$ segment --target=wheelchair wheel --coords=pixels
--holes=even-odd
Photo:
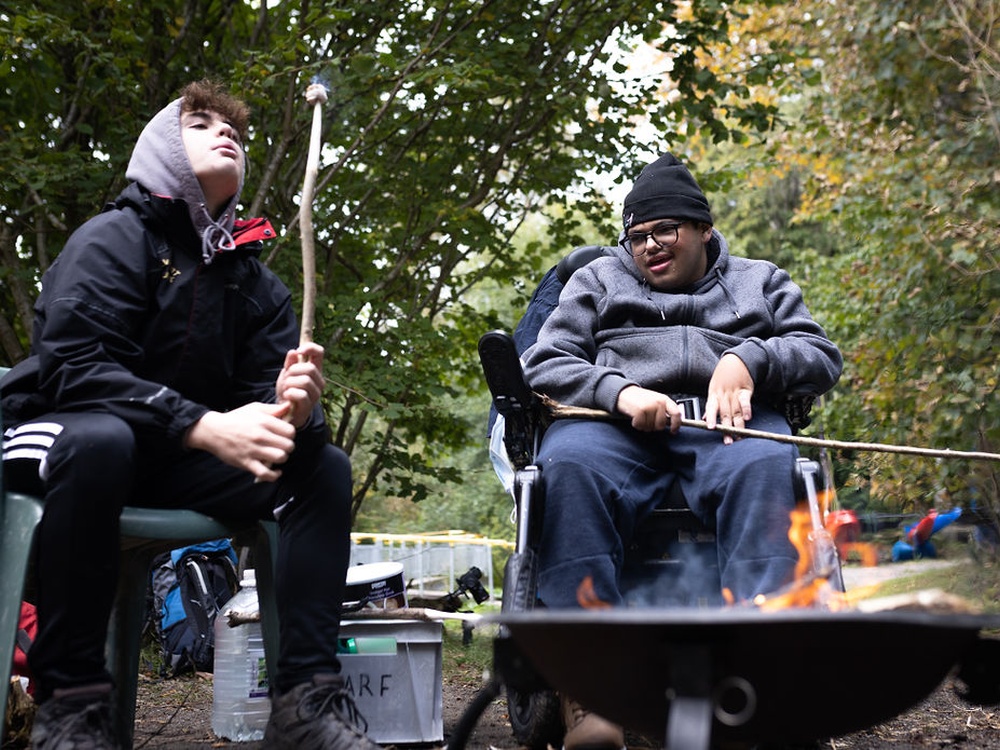
[[[562,747],[564,731],[559,698],[551,689],[528,690],[520,689],[509,684],[505,687],[509,719],[513,735],[520,745],[531,750],[547,750],[550,745],[557,748]],[[532,548],[522,552],[515,552],[509,557],[505,568],[503,598],[503,612],[521,612],[534,610],[536,604],[537,558]]]
[[[554,692],[549,690],[527,693],[508,687],[506,691],[509,718],[513,734],[519,744],[531,750],[546,750],[549,746],[562,747],[564,731],[560,707],[560,700]]]

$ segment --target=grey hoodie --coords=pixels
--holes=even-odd
[[[715,229],[709,245],[709,267],[707,274],[692,286],[667,292],[650,289],[629,254],[618,245],[614,256],[599,258],[574,273],[561,293],[559,304],[540,330],[537,342],[524,355],[526,378],[533,389],[565,404],[615,412],[619,393],[628,385],[637,385],[664,393],[705,395],[716,365],[724,353],[734,353],[745,363],[755,383],[755,396],[778,405],[788,393],[820,395],[834,386],[842,370],[841,354],[806,308],[800,290],[787,273],[770,262],[731,257],[725,238]]]
[[[202,256],[205,263],[210,264],[216,253],[230,251],[235,247],[232,235],[236,210],[243,185],[242,177],[238,189],[216,221],[207,210],[204,193],[189,161],[182,138],[180,122],[182,99],[178,98],[166,106],[149,121],[138,138],[126,171],[127,179],[137,182],[154,195],[185,201],[195,229],[202,241]]]

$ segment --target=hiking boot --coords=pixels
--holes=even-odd
[[[111,719],[111,684],[101,684],[64,689],[57,689],[50,698],[40,705],[35,716],[31,737],[32,747],[38,750],[118,750],[119,746],[115,736]]]
[[[367,722],[357,709],[340,676],[332,674],[314,675],[312,681],[298,685],[286,693],[272,699],[271,711],[264,738],[264,746],[269,749],[308,750],[380,750],[379,746],[366,737]]]
[[[563,719],[566,729],[562,750],[621,750],[626,746],[623,728],[589,711],[576,701],[566,696],[561,697]]]

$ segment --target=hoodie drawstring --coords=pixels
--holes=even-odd
[[[730,302],[732,309],[732,311],[737,319],[741,319],[741,315],[738,308],[736,300],[733,294],[726,284],[724,277],[720,268],[717,265],[714,270],[719,285]]]
[[[652,295],[652,290],[645,278],[640,281],[640,287],[647,300],[655,305],[659,311],[663,321],[667,321],[663,307],[657,303],[655,301]]]
[[[205,265],[209,265],[217,253],[233,250],[236,246],[234,238],[228,229],[222,224],[213,220],[202,203],[201,208],[208,220],[207,225],[202,233],[202,257]]]
[[[715,273],[720,287],[723,291],[725,296],[729,300],[733,314],[738,319],[742,318],[737,305],[736,299],[725,283],[721,270],[715,268]],[[662,320],[666,320],[665,312],[661,305],[656,304],[652,296],[652,290],[645,281],[640,284],[647,299],[657,305]]]

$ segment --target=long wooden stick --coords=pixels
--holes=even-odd
[[[483,620],[483,615],[478,613],[460,612],[450,612],[429,608],[407,608],[391,609],[365,608],[349,613],[342,613],[341,622],[356,619],[367,620],[374,619],[425,620],[429,621],[442,620],[459,620],[475,624]]]
[[[302,312],[300,323],[300,344],[312,342],[315,323],[316,273],[316,262],[312,208],[319,165],[322,129],[322,105],[327,101],[327,89],[323,84],[313,83],[306,90],[306,100],[313,108],[312,124],[299,212],[303,274],[303,289]]]
[[[450,612],[427,608],[407,608],[391,609],[365,608],[357,611],[342,614],[341,621],[382,619],[434,621],[443,620],[459,620],[475,624],[483,620],[483,615],[478,613]],[[260,611],[256,610],[227,610],[222,614],[230,628],[251,622],[260,622]]]
[[[310,138],[299,210],[299,216],[303,278],[302,314],[300,320],[300,346],[312,342],[315,324],[316,292],[317,288],[316,275],[316,260],[312,208],[318,174],[322,132],[322,105],[328,100],[327,89],[323,84],[314,82],[309,85],[305,93],[307,103],[313,107]],[[284,415],[285,422],[293,422],[294,410],[290,408]],[[255,477],[254,484],[261,480]],[[304,358],[300,355],[300,363]]]
[[[308,103],[313,107],[311,131],[299,212],[299,217],[303,279],[302,313],[300,319],[300,346],[312,342],[315,323],[316,292],[317,288],[316,275],[316,260],[312,209],[318,173],[322,131],[322,105],[327,101],[327,89],[323,84],[311,83],[307,89],[305,95]],[[289,409],[284,416],[285,422],[291,422],[294,417],[294,409]],[[300,355],[298,360],[303,361],[304,357]]]
[[[854,442],[824,439],[793,435],[786,435],[745,428],[727,427],[715,427],[720,433],[739,437],[762,438],[780,442],[833,449],[880,452],[935,457],[940,458],[1000,461],[1000,454],[984,452],[938,449],[865,442]],[[616,421],[628,418],[623,415],[615,415],[603,410],[563,405],[545,396],[540,396],[542,403],[553,419],[574,418]],[[706,430],[710,429],[705,421],[682,418],[681,425]]]

